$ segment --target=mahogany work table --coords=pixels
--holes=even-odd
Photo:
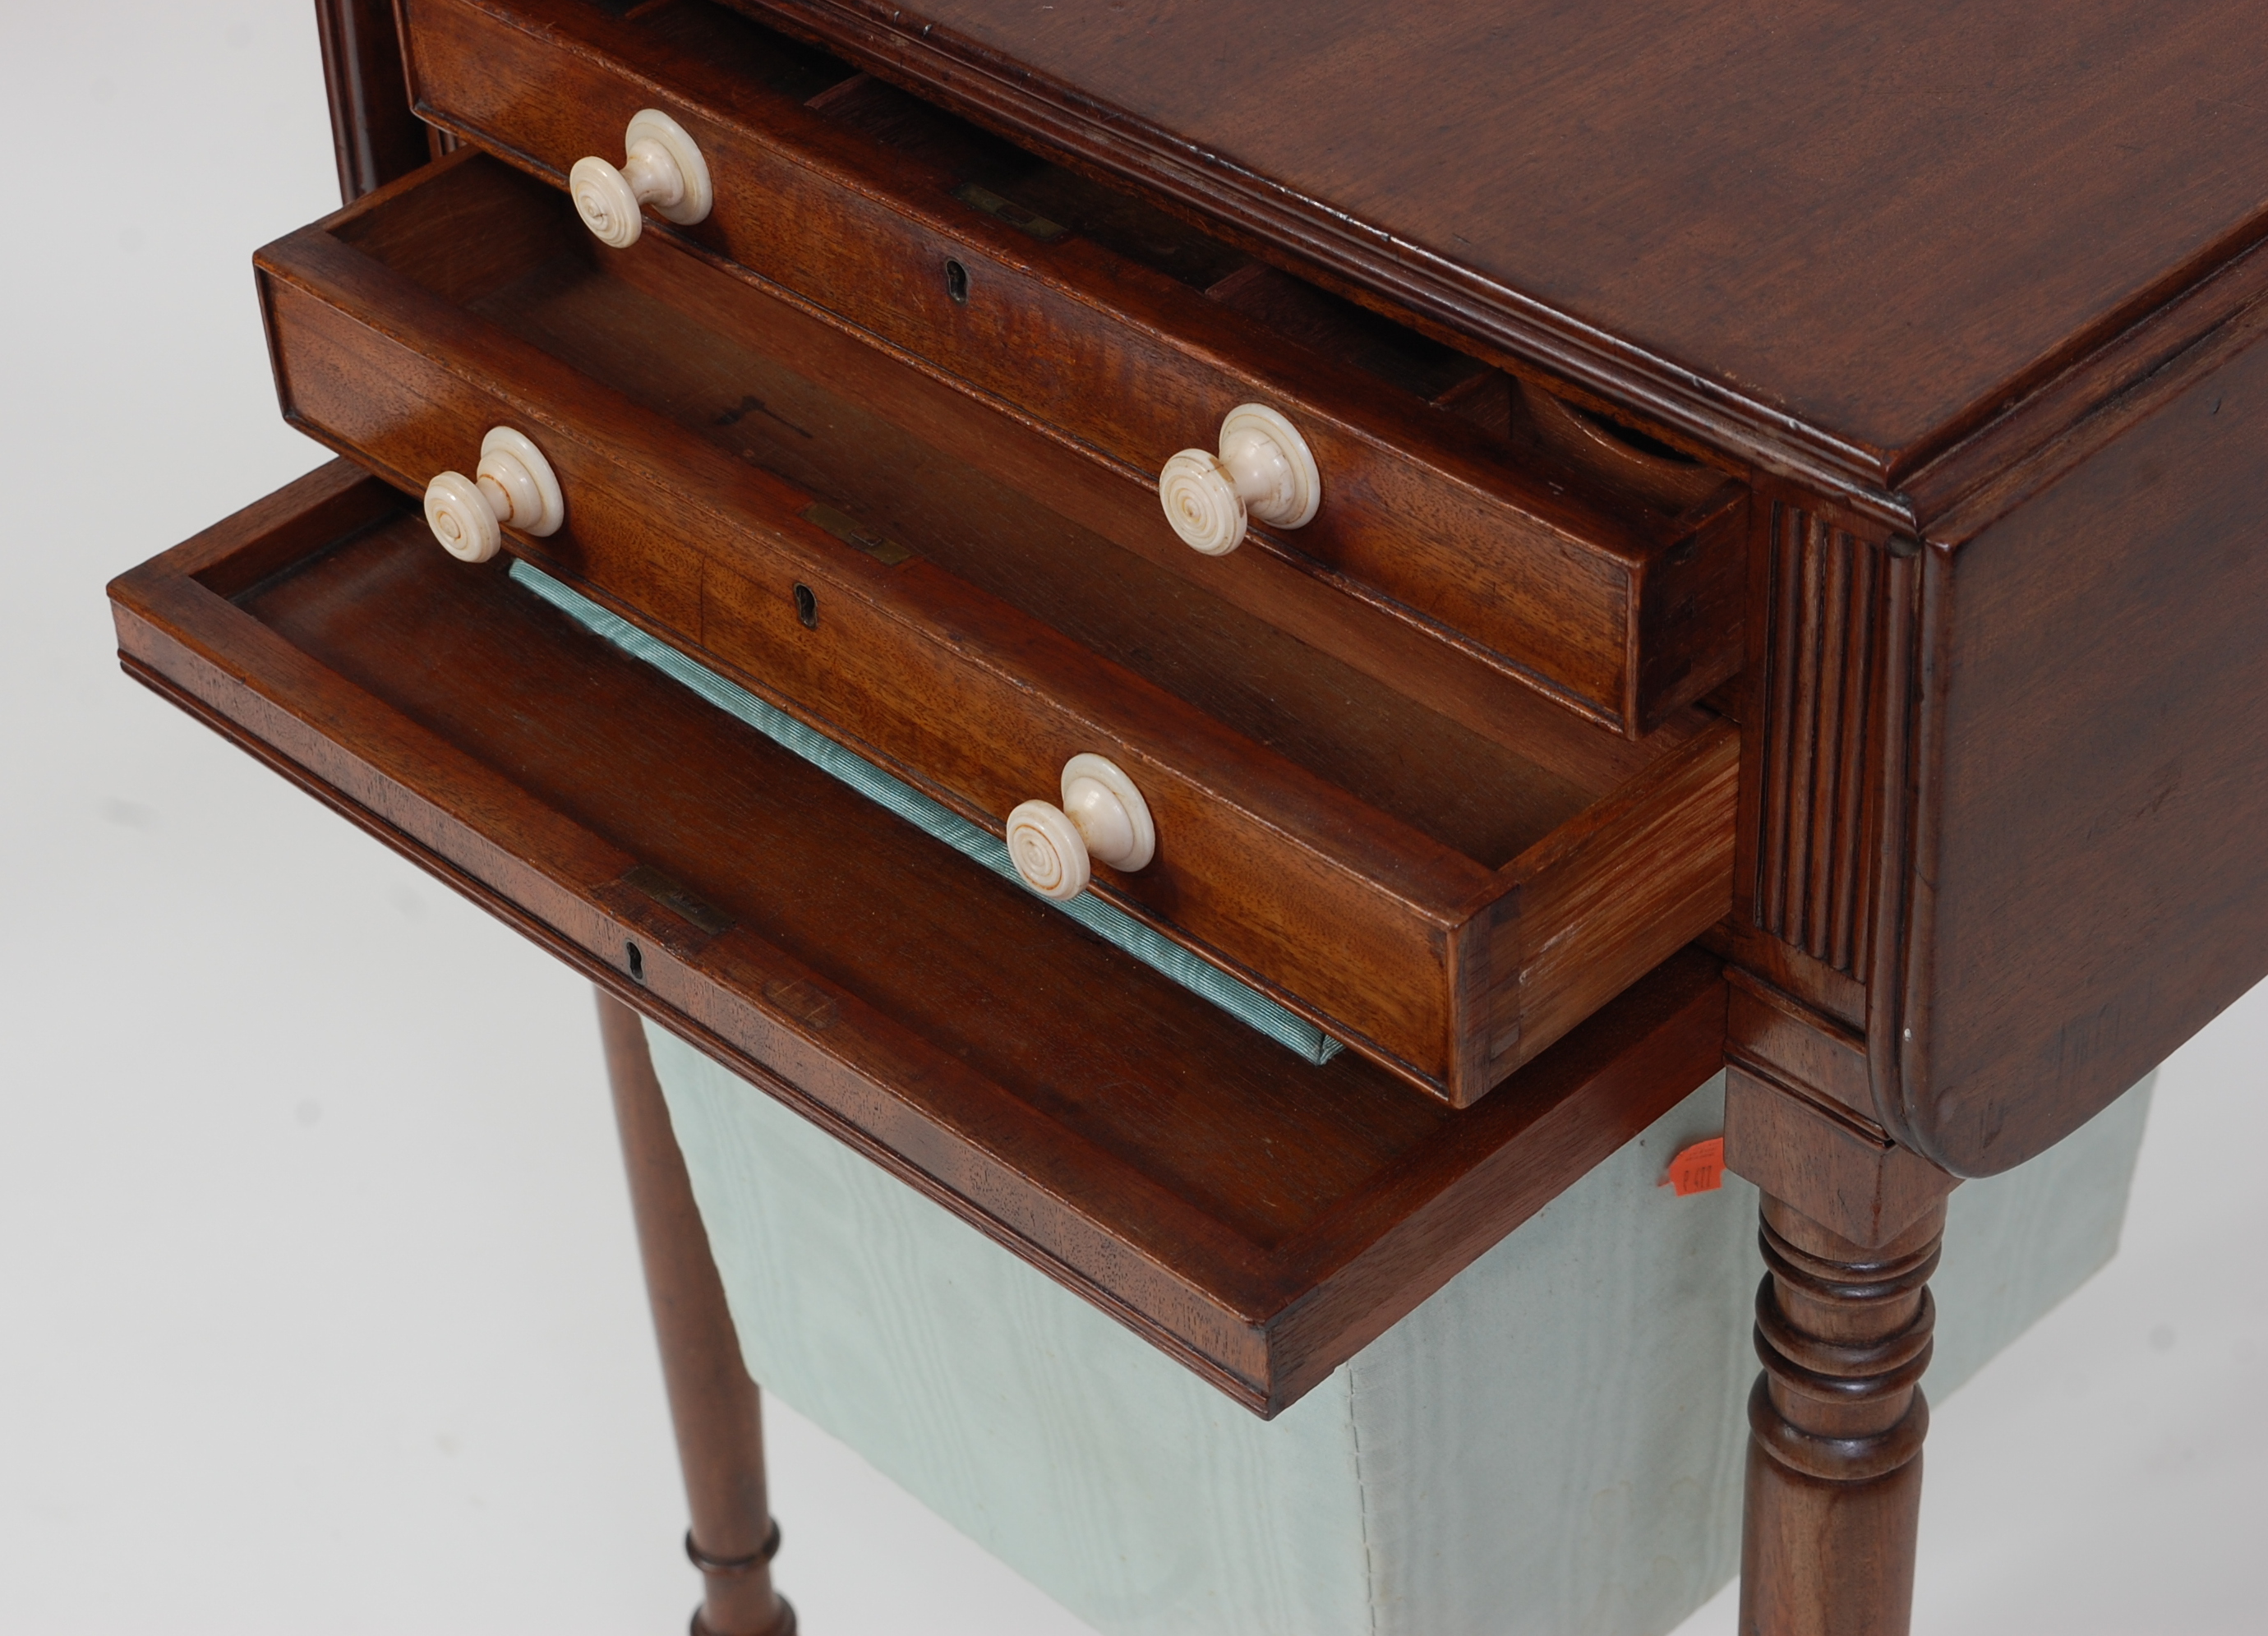
[[[346,210],[260,252],[258,285],[285,416],[345,457],[113,584],[126,668],[595,981],[642,1237],[715,1636],[782,1632],[755,1405],[637,1013],[698,1046],[1263,1416],[1298,1399],[1722,1067],[1725,1164],[1764,1194],[1741,1601],[1743,1632],[1892,1636],[1908,1626],[1938,1246],[1951,1190],[2045,1153],[2268,972],[2268,557],[2258,549],[2268,455],[2268,41],[2242,0],[1634,5],[1009,5],[999,0],[318,0]]]

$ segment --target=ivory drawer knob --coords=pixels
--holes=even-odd
[[[1091,859],[1130,873],[1145,867],[1155,854],[1155,832],[1146,803],[1133,782],[1113,762],[1094,754],[1079,754],[1066,762],[1061,777],[1063,806],[1035,800],[1021,803],[1008,815],[1007,848],[1020,875],[1033,890],[1057,902],[1075,898],[1092,881]]]
[[[453,556],[469,563],[483,563],[494,556],[501,545],[501,527],[507,526],[537,537],[553,534],[564,522],[564,505],[561,488],[548,461],[530,439],[511,428],[497,427],[486,433],[475,479],[454,471],[445,471],[430,483],[424,497],[424,514],[437,539]]]
[[[651,205],[667,220],[685,226],[703,221],[711,210],[713,194],[708,166],[695,141],[675,121],[658,110],[645,108],[631,117],[626,132],[626,161],[620,169],[596,155],[578,159],[570,173],[570,191],[580,217],[595,236],[612,247],[626,248],[637,242],[642,232],[641,206]]]
[[[1165,463],[1158,487],[1166,514],[1182,541],[1204,556],[1223,556],[1235,549],[1245,536],[1249,515],[1274,527],[1296,529],[1313,520],[1321,502],[1321,480],[1315,461],[1302,435],[1282,414],[1259,404],[1245,404],[1232,410],[1223,421],[1218,456],[1201,449],[1182,450]]]

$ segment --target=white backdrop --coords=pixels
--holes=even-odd
[[[71,6],[0,0],[0,129],[11,166],[0,225],[0,464],[6,476],[0,562],[17,608],[0,651],[0,855],[8,859],[0,950],[0,1628],[13,1632],[681,1631],[696,1588],[676,1545],[683,1514],[585,984],[117,673],[101,584],[322,459],[277,418],[252,294],[250,251],[336,204],[312,11],[305,0],[147,0]],[[2268,1237],[2267,992],[2256,992],[2181,1052],[2162,1079],[2121,1259],[1939,1412],[1930,1443],[1918,1631],[2234,1633],[2258,1630],[2259,1474],[2267,1464]],[[786,1536],[777,1571],[812,1636],[1073,1636],[1083,1628],[792,1413],[771,1407],[775,1500]],[[1731,1632],[1729,1595],[1696,1617],[1685,1636]]]

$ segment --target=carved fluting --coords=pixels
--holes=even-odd
[[[1872,870],[1866,866],[1869,798],[1885,635],[1884,551],[1793,505],[1774,503],[1769,554],[1771,581],[1763,685],[1766,712],[1758,852],[1751,914],[1756,925],[1840,972],[1852,972],[1870,932]]]

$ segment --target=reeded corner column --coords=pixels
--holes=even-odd
[[[691,1621],[692,1636],[793,1636],[796,1615],[773,1587],[770,1566],[780,1536],[769,1508],[758,1389],[748,1375],[638,1016],[601,991],[597,1004],[639,1243],[691,1520],[685,1550],[704,1578],[704,1595]]]

